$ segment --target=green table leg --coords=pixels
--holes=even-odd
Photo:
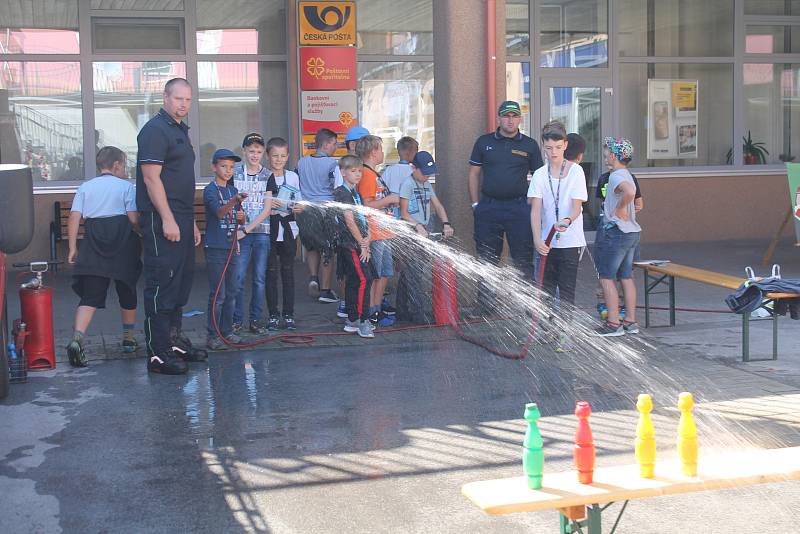
[[[648,269],[644,269],[644,286],[645,316],[645,328],[650,328],[650,285],[649,283],[650,277]]]
[[[670,310],[670,326],[675,326],[676,322],[676,305],[675,284],[675,280],[674,276],[669,276],[669,288]]]
[[[772,359],[777,361],[778,357],[778,315],[775,311],[776,302],[773,301],[773,307],[771,313],[773,324],[773,354]]]
[[[747,363],[750,359],[749,354],[749,327],[750,313],[742,313],[743,320],[742,333],[742,361]]]

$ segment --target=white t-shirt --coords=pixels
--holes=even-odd
[[[541,226],[540,233],[542,240],[546,238],[551,228],[556,222],[556,199],[558,199],[558,219],[569,217],[572,210],[572,201],[576,199],[586,202],[588,198],[584,173],[580,165],[569,162],[565,177],[559,180],[556,175],[548,176],[548,163],[535,171],[531,180],[527,194],[528,198],[542,198],[542,205]],[[583,230],[582,211],[566,231],[557,233],[550,246],[554,248],[570,248],[587,246]]]

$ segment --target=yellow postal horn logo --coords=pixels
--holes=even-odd
[[[323,32],[333,32],[342,28],[348,21],[351,15],[351,7],[347,6],[342,10],[335,6],[328,6],[319,11],[319,7],[315,5],[307,5],[303,7],[305,19],[317,30]]]

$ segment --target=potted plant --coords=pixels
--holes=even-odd
[[[748,165],[759,164],[766,164],[766,157],[769,153],[764,142],[754,142],[751,137],[751,133],[748,129],[747,137],[743,137],[743,154],[744,164]],[[730,149],[727,154],[726,158],[728,163],[732,163],[733,153],[732,149]]]

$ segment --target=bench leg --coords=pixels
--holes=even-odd
[[[650,277],[648,269],[644,269],[644,291],[645,313],[645,328],[650,328],[650,285],[649,283]]]
[[[675,326],[676,322],[676,307],[675,284],[675,280],[674,276],[669,276],[669,288],[670,310],[670,326]]]
[[[777,303],[773,303],[773,308],[771,312],[772,319],[773,325],[773,350],[772,359],[777,361],[778,357],[778,315],[775,311],[774,307]]]
[[[747,362],[750,360],[749,355],[749,333],[750,313],[742,313],[743,320],[742,331],[742,361]]]

